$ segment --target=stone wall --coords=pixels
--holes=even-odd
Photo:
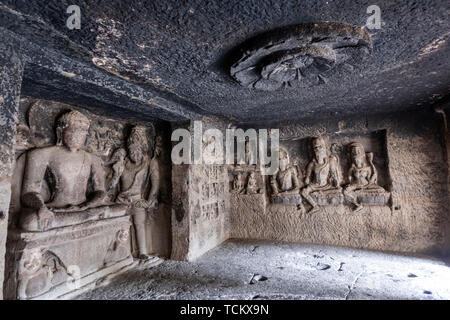
[[[184,164],[178,165],[174,164],[172,168],[173,200],[172,229],[173,238],[172,254],[171,258],[177,260],[185,260],[192,261],[217,245],[229,238],[229,199],[227,169],[227,165],[199,164]],[[225,124],[218,119],[202,118],[203,132],[209,128],[220,129],[224,134]],[[183,127],[193,133],[195,124],[191,123]]]
[[[23,67],[23,62],[3,38],[0,41],[0,138],[0,300],[3,299],[3,288],[5,263],[4,259],[5,255],[7,234],[11,185],[14,163],[15,126],[17,122],[20,91],[22,79]]]
[[[306,121],[301,124],[287,124],[280,127],[280,144],[287,149],[291,157],[291,164],[297,168],[302,185],[306,164],[310,158],[307,142],[310,137],[321,135],[325,137],[329,147],[333,144],[345,179],[349,164],[345,146],[352,141],[362,142],[366,152],[374,153],[374,164],[378,172],[378,184],[391,194],[391,200],[384,205],[367,205],[359,212],[354,212],[348,203],[322,206],[322,210],[312,213],[304,212],[295,205],[270,203],[270,186],[266,177],[264,185],[264,195],[232,195],[231,204],[231,238],[268,239],[296,242],[328,244],[389,251],[441,253],[449,250],[447,232],[450,221],[448,210],[447,162],[442,142],[442,118],[435,113],[422,111],[416,114],[375,116],[341,120],[333,119],[322,121]]]
[[[149,127],[151,138],[161,137],[161,150],[159,158],[161,183],[160,192],[160,204],[154,217],[147,219],[147,247],[150,253],[165,257],[170,256],[171,244],[170,236],[171,175],[170,156],[169,127],[163,123],[141,123],[134,121],[111,119],[106,116],[94,114],[76,106],[64,104],[59,102],[22,97],[20,100],[15,148],[15,156],[17,163],[15,167],[14,182],[12,190],[11,213],[9,219],[10,227],[15,226],[21,209],[20,200],[20,190],[25,151],[38,147],[54,145],[56,139],[55,135],[54,126],[57,117],[61,112],[72,109],[81,111],[89,117],[91,124],[88,138],[84,149],[100,157],[105,165],[105,173],[107,177],[111,169],[111,155],[117,149],[125,145],[126,137],[132,125],[141,124]],[[133,248],[136,252],[135,241],[133,241]],[[134,240],[134,233],[132,239]]]

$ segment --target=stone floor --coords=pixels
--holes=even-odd
[[[414,257],[351,249],[313,245],[290,244],[262,241],[234,241],[228,241],[191,263],[171,261],[167,260],[155,267],[139,266],[117,277],[109,284],[78,296],[77,299],[263,299],[450,299],[450,269],[449,264],[439,260],[425,257]]]

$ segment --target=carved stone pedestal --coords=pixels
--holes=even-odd
[[[388,205],[390,200],[391,194],[383,189],[379,188],[381,189],[376,189],[370,190],[372,189],[354,191],[357,197],[358,202],[364,205]]]
[[[302,202],[302,196],[299,194],[292,194],[290,195],[282,195],[284,196],[278,195],[272,195],[271,198],[271,203],[276,204],[287,204],[285,205],[294,204],[301,204]]]
[[[343,203],[344,201],[344,197],[342,193],[342,191],[334,189],[333,190],[319,191],[318,191],[311,193],[312,198],[315,200],[317,204],[323,206],[334,205],[338,205]]]
[[[10,230],[7,253],[8,269],[5,291],[7,299],[56,299],[78,291],[82,291],[86,286],[93,285],[101,279],[121,271],[134,263],[130,251],[130,228],[131,224],[129,215],[96,221],[91,221],[76,225],[58,228],[43,232],[25,232],[17,230]]]

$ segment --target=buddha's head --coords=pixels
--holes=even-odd
[[[287,150],[285,148],[281,147],[280,146],[279,153],[279,167],[281,171],[283,171],[287,169],[289,165],[290,161],[289,154]]]
[[[132,162],[137,163],[141,162],[143,158],[148,152],[148,138],[146,132],[146,128],[143,126],[136,126],[132,128],[129,138],[127,142],[128,148],[129,157]]]
[[[312,139],[312,144],[311,142],[312,147],[312,150],[314,154],[315,159],[318,161],[327,157],[327,152],[325,140],[324,141],[323,137],[319,136]]]
[[[357,142],[354,142],[350,144],[350,155],[352,160],[355,165],[359,168],[363,167],[365,163],[365,152],[364,148],[362,144]]]
[[[90,122],[88,118],[79,111],[72,110],[63,114],[63,115],[58,118],[57,123],[56,129],[57,139],[57,145],[62,145],[66,146],[69,150],[73,151],[77,151],[84,147],[88,133]]]

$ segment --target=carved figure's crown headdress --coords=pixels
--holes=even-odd
[[[279,156],[281,156],[281,154],[285,154],[287,161],[290,162],[290,158],[289,153],[286,148],[282,147],[279,147]]]
[[[357,142],[353,142],[349,145],[351,149],[352,148],[358,148],[361,152],[361,154],[364,154],[365,150],[364,152],[364,147],[361,143]]]
[[[319,137],[315,137],[312,139],[312,143],[313,145],[318,144],[325,146],[326,144],[324,139],[323,136],[317,136]]]
[[[140,146],[146,153],[149,150],[148,139],[146,131],[146,127],[142,126],[136,126],[132,128],[130,135],[128,139],[128,144],[136,144]]]

